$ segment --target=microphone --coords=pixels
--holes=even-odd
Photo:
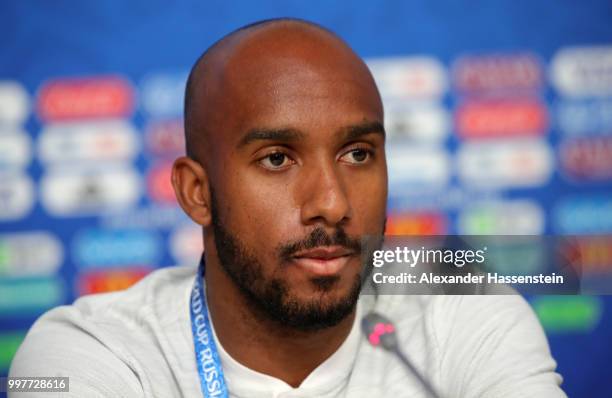
[[[375,347],[380,347],[396,355],[400,360],[408,369],[410,373],[414,375],[425,389],[429,396],[435,398],[440,398],[429,382],[424,378],[399,347],[394,325],[389,319],[375,312],[371,312],[362,319],[362,329],[371,345]]]

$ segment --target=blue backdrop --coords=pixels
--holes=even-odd
[[[153,269],[178,263],[195,263],[201,247],[199,233],[176,206],[168,182],[170,161],[182,151],[182,96],[187,72],[200,53],[217,39],[235,28],[260,19],[284,16],[300,17],[322,24],[339,34],[371,65],[387,106],[390,160],[390,230],[395,233],[437,233],[604,234],[612,232],[612,5],[609,1],[407,1],[269,1],[265,2],[187,1],[134,1],[39,1],[3,2],[0,6],[0,360],[0,374],[6,374],[12,355],[32,322],[48,308],[72,301],[80,295],[126,287]],[[575,296],[571,297],[532,297],[531,301],[546,330],[568,394],[574,397],[610,396],[608,359],[612,356],[612,301],[609,297]],[[612,265],[611,240],[599,244],[593,272],[605,275]]]

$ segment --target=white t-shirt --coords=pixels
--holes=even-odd
[[[424,389],[395,357],[379,348],[370,347],[359,327],[361,316],[374,309],[394,321],[402,349],[427,380],[435,386],[442,397],[530,397],[566,397],[560,388],[561,378],[555,371],[556,365],[550,354],[544,333],[528,304],[519,296],[361,296],[356,321],[348,337],[338,350],[307,377],[299,388],[293,388],[279,379],[250,370],[236,361],[217,343],[231,397],[426,397]],[[157,270],[126,291],[81,297],[73,305],[59,307],[47,312],[34,324],[12,362],[9,376],[68,376],[70,392],[57,395],[42,393],[38,396],[86,397],[202,397],[195,358],[189,311],[189,299],[197,268],[180,266]],[[18,393],[11,396],[21,398],[35,394]]]

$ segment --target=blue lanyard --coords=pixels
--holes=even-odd
[[[202,256],[191,294],[190,305],[190,311],[192,331],[194,342],[196,360],[200,381],[201,389],[205,398],[226,398],[229,396],[213,334],[210,324],[205,296],[203,290],[202,282],[205,268]]]

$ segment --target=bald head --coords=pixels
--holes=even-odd
[[[339,85],[344,81],[358,82],[379,104],[382,112],[379,95],[371,75],[364,62],[349,48],[347,44],[327,29],[306,21],[294,19],[273,19],[251,24],[230,33],[215,43],[200,57],[191,70],[187,84],[185,99],[185,127],[187,155],[205,165],[210,157],[210,149],[214,150],[216,141],[231,131],[245,127],[245,120],[252,117],[259,107],[257,96],[274,97],[274,101],[267,101],[266,106],[290,106],[292,96],[300,95],[300,91],[318,89],[312,86],[313,81],[334,79]]]

